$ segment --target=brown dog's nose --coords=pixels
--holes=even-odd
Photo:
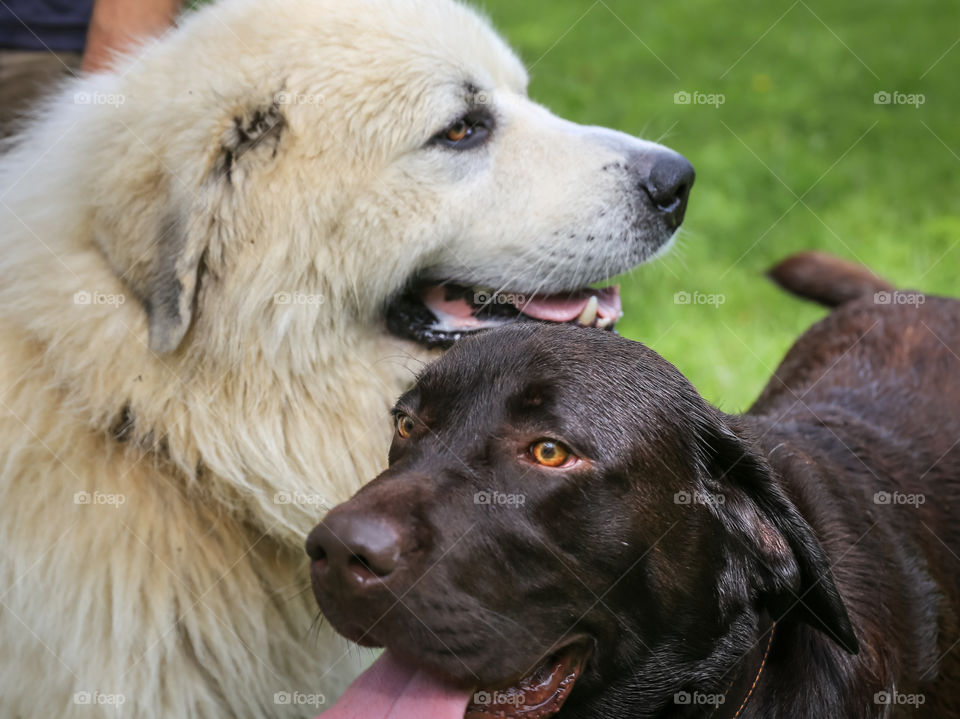
[[[314,572],[322,577],[333,575],[354,585],[386,578],[397,568],[401,554],[401,536],[393,523],[382,517],[334,511],[309,534],[306,545],[307,552],[314,563]]]

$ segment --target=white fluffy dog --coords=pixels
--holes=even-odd
[[[500,322],[533,319],[610,326],[620,314],[616,291],[580,289],[653,257],[665,247],[681,222],[693,174],[688,162],[668,149],[621,134],[562,121],[526,98],[526,70],[483,19],[452,0],[226,0],[185,17],[178,28],[117,62],[113,71],[77,79],[45,103],[0,158],[0,713],[12,719],[127,716],[140,719],[313,716],[357,673],[357,657],[323,628],[317,638],[302,541],[326,507],[344,499],[383,468],[391,427],[387,410],[423,361],[461,335]]]

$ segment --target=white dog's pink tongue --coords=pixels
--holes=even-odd
[[[336,704],[317,719],[463,719],[472,693],[446,685],[411,667],[387,651],[365,672],[355,680]]]
[[[612,286],[599,289],[587,288],[572,292],[528,298],[518,294],[491,295],[487,293],[476,293],[478,298],[482,295],[486,299],[474,299],[481,305],[508,302],[523,314],[535,319],[557,323],[577,321],[584,326],[608,327],[617,322],[622,315],[622,305],[618,287]],[[424,291],[421,297],[436,319],[438,328],[453,331],[470,331],[490,326],[494,323],[503,321],[502,317],[497,320],[477,316],[477,307],[462,297],[447,298],[445,286],[435,285]]]
[[[599,289],[585,289],[574,293],[551,296],[540,296],[521,302],[514,303],[518,310],[531,317],[549,322],[569,322],[582,316],[593,298],[597,299],[594,316],[587,318],[585,324],[591,324],[597,318],[615,321],[621,317],[622,309],[618,286]]]

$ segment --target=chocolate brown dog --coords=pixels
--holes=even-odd
[[[727,416],[707,404],[675,368],[645,346],[601,331],[562,326],[514,325],[465,340],[424,371],[414,389],[399,399],[389,469],[326,517],[307,540],[314,591],[324,614],[343,635],[365,646],[386,646],[386,654],[326,716],[336,719],[421,719],[711,717],[718,719],[960,718],[960,302],[913,293],[897,293],[868,272],[826,256],[806,253],[776,267],[773,278],[799,294],[840,306],[796,343],[755,405],[743,416]]]

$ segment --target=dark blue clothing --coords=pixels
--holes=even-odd
[[[32,50],[83,51],[94,0],[4,0],[0,7],[0,49]]]

